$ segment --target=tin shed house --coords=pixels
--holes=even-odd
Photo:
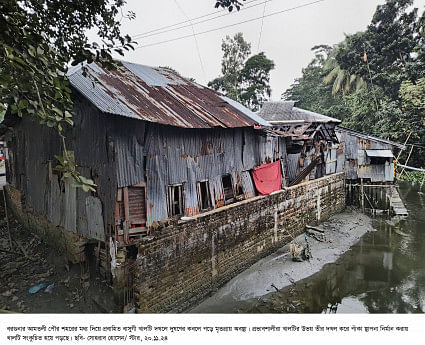
[[[336,140],[330,124],[302,122],[298,125],[273,129],[266,120],[234,101],[184,78],[170,70],[123,62],[123,66],[115,71],[105,70],[95,64],[86,65],[89,78],[83,76],[81,67],[69,71],[74,103],[74,126],[66,132],[67,149],[72,151],[81,174],[91,178],[97,185],[96,192],[87,193],[75,187],[55,170],[55,155],[61,155],[60,140],[55,131],[32,121],[29,117],[11,118],[10,113],[6,122],[10,128],[7,134],[7,195],[9,205],[27,228],[35,230],[55,246],[62,248],[72,262],[80,262],[95,258],[103,275],[113,277],[113,287],[123,306],[136,305],[138,312],[180,310],[202,298],[259,259],[269,254],[302,232],[306,224],[317,223],[345,208],[345,176],[334,168],[325,173],[325,164],[318,173],[317,164],[324,164],[325,149]],[[287,181],[284,177],[290,161],[295,161],[292,177]],[[321,161],[315,158],[314,151],[322,155]],[[289,182],[295,186],[283,189]]]
[[[272,125],[275,133],[285,138],[287,143],[286,171],[287,184],[294,185],[303,181],[316,179],[328,175],[343,171],[343,166],[337,164],[337,150],[339,146],[339,142],[335,132],[335,128],[341,121],[333,118],[299,108],[295,107],[295,101],[280,101],[276,102],[265,102],[258,114]]]

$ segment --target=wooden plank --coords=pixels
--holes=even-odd
[[[310,230],[312,230],[322,233],[326,232],[324,230],[317,227],[306,225],[306,228]]]

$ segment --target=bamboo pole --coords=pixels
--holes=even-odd
[[[411,149],[408,156],[406,161],[404,165],[407,166],[409,160],[413,150],[414,146],[412,144]],[[399,176],[400,177],[402,176],[405,170],[405,168],[403,168]]]
[[[410,131],[408,136],[406,140],[405,141],[404,145],[406,145],[412,133],[412,131]],[[402,152],[401,148],[396,159],[397,164],[398,162],[398,161]]]

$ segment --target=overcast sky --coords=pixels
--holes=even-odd
[[[127,0],[126,9],[136,12],[136,19],[132,21],[123,20],[122,31],[135,37],[156,30],[160,28],[212,13],[213,15],[192,21],[193,28],[187,23],[179,26],[189,26],[178,30],[178,26],[163,29],[164,33],[138,39],[139,47],[134,51],[126,53],[124,60],[152,66],[171,66],[186,77],[194,77],[198,83],[205,85],[211,80],[220,75],[222,53],[221,48],[222,39],[227,35],[233,35],[238,32],[243,32],[245,39],[252,44],[252,53],[265,52],[266,56],[274,61],[276,66],[271,75],[272,99],[279,100],[281,94],[293,83],[295,78],[300,77],[302,69],[310,62],[313,56],[310,48],[319,44],[333,45],[343,40],[345,35],[364,30],[369,23],[377,5],[386,2],[382,0],[324,0],[313,4],[314,0],[267,0],[247,0],[244,10],[227,15],[227,12],[214,8],[215,0]],[[260,40],[262,20],[260,19],[226,28],[222,27],[261,17],[265,9],[265,16]],[[424,9],[425,0],[415,0],[415,6]],[[194,23],[214,17],[220,17],[200,24]],[[184,37],[189,37],[155,45],[156,43]],[[201,32],[222,28],[206,34]],[[281,11],[286,11],[279,14],[269,15]],[[200,34],[193,37],[193,31]]]

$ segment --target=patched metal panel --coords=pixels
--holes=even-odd
[[[241,180],[244,193],[246,199],[251,198],[255,196],[255,189],[251,175],[249,171],[244,171],[240,173]]]
[[[345,163],[345,151],[344,153],[345,146],[345,142],[340,142],[337,152],[337,167],[336,172],[338,173],[344,171]]]
[[[70,69],[68,75],[71,85],[87,98],[102,112],[167,125],[187,128],[242,127],[249,127],[259,124],[269,127],[268,123],[242,105],[222,96],[213,90],[202,86],[182,77],[173,71],[165,68],[156,68],[124,62],[123,66],[114,71],[106,70],[96,63],[86,64],[86,72],[91,77],[85,77],[80,66]]]
[[[389,182],[393,182],[394,180],[394,163],[390,163],[385,165],[385,181]]]
[[[166,166],[163,166],[162,161],[158,156],[153,156],[147,158],[147,166],[146,170],[147,176],[147,180],[146,184],[147,190],[147,225],[151,226],[153,222],[162,220],[168,218],[166,191],[167,184],[163,177],[167,171]]]
[[[88,195],[88,193],[84,192],[82,189],[78,188],[77,191],[77,230],[79,234],[83,236],[88,237],[89,232],[88,229],[88,221],[90,217],[88,216],[86,206],[86,199]]]
[[[65,229],[75,233],[77,232],[76,224],[77,220],[76,213],[77,215],[77,209],[76,188],[72,184],[71,179],[65,179],[64,184],[65,192],[62,194],[63,198],[63,215],[61,224]]]
[[[370,149],[375,150],[391,150],[395,147],[392,145],[371,139],[370,142]]]
[[[88,234],[86,235],[90,238],[93,238],[101,241],[105,241],[105,231],[103,218],[102,205],[101,200],[95,197],[89,196],[86,199],[86,214],[90,216],[87,217],[87,228]]]
[[[296,153],[298,154],[287,154],[287,175],[289,179],[289,182],[292,182],[296,177],[298,167],[299,163],[299,160],[301,153]]]
[[[143,162],[144,158],[143,153],[143,147],[134,136],[127,137],[123,136],[119,136],[115,142],[117,161],[117,177],[118,187],[123,187],[145,182],[144,179],[144,169]]]
[[[359,149],[358,152],[358,165],[361,166],[370,164],[370,158],[369,160],[366,154],[366,151],[362,149]]]
[[[394,157],[392,151],[390,150],[375,149],[373,150],[366,150],[366,155],[369,157],[373,157],[388,158],[392,158]]]
[[[358,159],[358,153],[359,149],[358,142],[358,138],[354,136],[352,136],[345,132],[341,132],[341,138],[340,142],[344,142],[344,147],[345,155],[346,159]]]
[[[358,170],[358,178],[371,178],[372,174],[372,166],[368,165],[359,165]]]
[[[48,204],[47,209],[47,217],[55,226],[59,226],[61,222],[62,195],[58,181],[57,175],[53,175],[52,179],[50,181],[50,192],[47,199]]]
[[[327,153],[326,166],[326,173],[327,175],[332,174],[336,172],[337,160],[337,149],[333,148],[331,149],[329,149]]]
[[[221,178],[221,176],[216,176],[209,181],[210,183],[210,192],[213,197],[213,199],[214,207],[219,207],[224,206],[225,202],[224,192],[222,183]]]
[[[370,175],[371,182],[384,182],[385,180],[385,166],[384,164],[380,164],[378,165],[372,165],[371,164]]]

